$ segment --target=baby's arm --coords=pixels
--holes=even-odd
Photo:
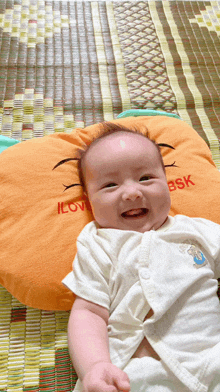
[[[108,309],[78,297],[77,296],[71,311],[68,326],[68,342],[70,355],[75,369],[79,378],[83,382],[83,392],[106,392],[127,391],[131,390],[127,374],[111,363],[108,345],[108,338],[107,329],[109,314]]]

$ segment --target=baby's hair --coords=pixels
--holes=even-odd
[[[165,172],[165,167],[170,166],[176,166],[175,162],[170,165],[164,165],[163,159],[161,154],[160,147],[166,147],[174,149],[174,147],[164,143],[157,143],[152,139],[149,138],[148,133],[146,128],[146,134],[144,134],[135,128],[131,129],[124,126],[120,124],[108,122],[101,123],[102,129],[99,135],[93,138],[92,142],[88,146],[86,143],[84,147],[77,150],[77,158],[68,158],[61,161],[55,165],[54,169],[62,164],[71,160],[77,160],[77,166],[80,180],[80,184],[73,184],[66,187],[64,184],[65,190],[69,188],[78,185],[82,185],[83,191],[87,193],[86,185],[83,173],[83,167],[82,169],[84,159],[90,148],[96,144],[100,140],[110,135],[120,132],[127,133],[138,134],[148,139],[154,144],[157,149],[164,172]]]
[[[152,141],[152,142],[156,147],[158,151],[163,169],[165,171],[164,163],[162,157],[161,153],[160,148],[157,143],[153,140],[149,139],[147,129],[146,131],[146,135],[145,135],[135,128],[133,129],[128,128],[120,124],[113,123],[109,122],[103,122],[102,124],[101,122],[102,128],[102,132],[99,136],[94,138],[92,142],[84,149],[79,149],[78,152],[79,159],[78,162],[78,169],[80,180],[81,183],[84,191],[86,191],[86,186],[85,179],[84,179],[82,166],[86,155],[91,147],[95,145],[98,141],[108,136],[115,134],[119,132],[127,133],[138,134]]]

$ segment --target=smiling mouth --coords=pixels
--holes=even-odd
[[[123,218],[130,219],[138,218],[142,217],[146,215],[148,211],[146,208],[140,208],[136,209],[132,209],[121,214]]]

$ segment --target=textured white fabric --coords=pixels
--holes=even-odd
[[[127,374],[131,382],[131,388],[130,392],[189,392],[189,389],[182,384],[169,370],[169,369],[164,366],[162,362],[157,360],[150,357],[145,357],[141,358],[134,358],[130,360],[127,366],[123,369]],[[83,390],[82,384],[79,380],[73,392],[82,392]]]
[[[185,386],[178,379],[169,369],[162,361],[158,361],[150,357],[145,357],[141,358],[132,358],[127,365],[123,370],[127,373],[131,383],[131,388],[130,392],[188,392],[191,390]],[[212,381],[208,388],[208,392],[220,392],[220,375],[219,370],[212,374]],[[83,392],[82,384],[79,379],[74,389],[74,392]]]
[[[206,392],[214,381],[216,374],[220,373],[220,307],[218,298],[216,293],[218,285],[217,279],[220,275],[220,226],[204,219],[193,218],[177,215],[167,221],[163,227],[156,231],[151,231],[143,233],[112,229],[103,229],[94,221],[89,223],[80,234],[77,241],[77,254],[74,261],[73,270],[62,282],[78,296],[108,308],[110,314],[108,330],[111,361],[117,366],[124,369],[145,336],[164,363],[177,378],[182,383],[192,392]],[[155,313],[150,319],[143,320],[151,307]],[[220,392],[220,383],[217,387],[216,391]]]

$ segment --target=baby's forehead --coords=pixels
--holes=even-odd
[[[142,133],[134,132],[118,131],[105,136],[94,140],[89,147],[84,157],[83,168],[90,166],[91,160],[97,162],[101,160],[107,161],[110,166],[111,162],[112,156],[117,150],[117,156],[125,153],[129,156],[128,152],[132,150],[138,154],[139,154],[141,149],[144,154],[150,150],[153,146],[153,155],[159,155],[157,148],[154,142],[144,135]],[[108,161],[109,152],[111,159]]]
[[[141,133],[135,132],[118,131],[100,138],[96,139],[92,143],[89,148],[90,151],[92,151],[94,147],[97,152],[100,148],[100,150],[107,147],[111,144],[112,145],[120,145],[123,149],[123,147],[127,147],[125,141],[131,141],[131,143],[138,143],[141,147],[143,143],[143,140],[145,140],[145,148],[144,146],[145,150],[147,147],[146,142],[149,146],[149,142],[150,143],[154,144],[149,138]]]

